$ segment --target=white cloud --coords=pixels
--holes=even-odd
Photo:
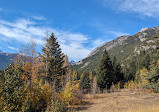
[[[67,53],[69,57],[75,60],[76,61],[81,59],[85,57],[90,53],[91,49],[88,48],[83,45],[88,42],[88,36],[84,35],[80,33],[75,33],[64,31],[52,29],[49,30],[54,32],[56,37],[58,37],[57,39],[60,43],[62,49],[65,54]]]
[[[107,32],[111,34],[115,37],[118,37],[127,35],[131,35],[128,33],[121,32],[113,31],[109,31]]]
[[[9,49],[16,51],[18,51],[18,48],[12,47],[13,46],[8,46]]]
[[[76,61],[81,59],[87,56],[90,51],[91,50],[83,45],[88,42],[88,36],[80,33],[68,32],[69,31],[58,30],[54,28],[48,27],[39,26],[37,22],[27,19],[19,19],[17,20],[12,22],[3,20],[0,20],[0,38],[1,40],[10,42],[15,41],[26,44],[27,43],[31,40],[35,40],[38,45],[43,45],[44,42],[43,41],[46,36],[46,31],[53,32],[57,38],[60,44],[62,49],[65,54],[68,54],[69,58],[70,58]],[[9,47],[11,46],[7,47],[10,49],[14,49],[15,51],[14,47]]]
[[[93,41],[93,45],[96,47],[99,46],[105,42],[107,42],[100,39],[98,39]]]
[[[18,41],[26,43],[30,41],[33,37],[34,40],[36,40],[37,44],[41,44],[42,36],[44,36],[43,31],[44,33],[43,29],[44,30],[43,28],[37,27],[34,26],[35,23],[28,20],[22,19],[21,19],[17,20],[18,21],[11,23],[13,22],[3,21],[5,20],[0,20],[0,34],[4,36],[4,38],[13,39],[17,40]]]
[[[159,0],[119,0],[121,1],[115,0],[102,0],[102,1],[104,5],[105,6],[109,6],[107,5],[111,6],[118,11],[119,9],[120,11],[133,12],[138,13],[145,16],[158,17],[159,17]]]
[[[38,20],[46,20],[46,18],[42,16],[33,16],[33,19]]]

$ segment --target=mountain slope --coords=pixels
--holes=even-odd
[[[10,62],[12,59],[12,58],[17,54],[11,53],[2,52],[0,49],[0,70],[4,70]]]
[[[154,48],[153,49],[157,47],[157,45],[155,45],[155,41],[159,41],[159,40],[155,40],[159,38],[153,38],[154,36],[159,34],[159,27],[156,27],[152,28],[144,28],[140,31],[137,33],[131,36],[123,36],[119,37],[116,39],[109,42],[106,42],[92,51],[87,57],[82,60],[78,62],[73,65],[72,64],[72,69],[75,70],[83,71],[84,70],[95,70],[97,67],[99,60],[102,55],[103,51],[106,49],[109,53],[111,57],[116,56],[116,57],[123,66],[126,61],[139,54],[140,54],[140,51],[146,51],[150,49],[150,48]]]

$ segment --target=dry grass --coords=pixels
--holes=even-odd
[[[159,112],[159,106],[152,106],[148,107],[142,107],[138,109],[133,110],[129,110],[126,112]]]
[[[140,95],[136,93],[133,93],[133,94],[128,91],[123,91],[121,92],[109,93],[101,94],[91,95],[89,94],[85,95],[85,101],[90,102],[87,106],[87,104],[84,104],[83,108],[78,108],[78,112],[159,112],[159,96],[157,94],[151,95]]]

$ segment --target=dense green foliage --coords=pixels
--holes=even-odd
[[[115,78],[113,74],[113,68],[112,63],[109,56],[107,51],[105,50],[101,59],[100,62],[97,75],[97,83],[101,90],[106,89],[104,88],[109,89],[110,89],[110,87],[114,81]]]
[[[110,57],[107,51],[105,50],[99,64],[97,75],[97,83],[101,91],[103,91],[103,89],[110,89],[111,85],[113,84],[117,84],[119,82],[123,82],[124,80],[124,73],[123,75],[122,70],[120,65],[117,61],[116,57],[114,55],[113,61],[111,61]]]
[[[151,60],[151,64],[149,68],[150,69],[147,77],[146,78],[149,82],[150,83],[145,86],[148,88],[150,88],[154,91],[159,92],[159,49],[156,49],[156,51],[153,55],[153,57],[157,57],[158,58],[154,58]]]
[[[22,78],[21,80],[21,76],[23,72],[22,68],[20,64],[15,65],[12,63],[5,69],[4,74],[5,80],[3,88],[2,95],[4,99],[6,104],[11,106],[8,107],[10,108],[14,108],[11,110],[15,111],[19,111],[18,108],[18,107],[22,105],[22,103],[21,94],[24,86],[23,86],[24,84]]]
[[[81,76],[80,81],[80,85],[79,83],[80,89],[89,89],[90,87],[90,82],[89,73],[88,72],[84,72]]]
[[[114,78],[113,83],[116,84],[119,82],[125,81],[124,80],[124,74],[123,74],[121,66],[119,62],[117,62],[117,60],[115,56],[114,56],[112,64],[113,66],[113,74]]]
[[[53,81],[57,83],[59,82],[57,77],[60,77],[65,74],[65,68],[63,68],[64,60],[64,55],[61,50],[60,47],[60,46],[56,40],[58,39],[56,38],[55,37],[53,33],[52,34],[49,38],[48,38],[46,43],[42,50],[43,51],[43,55],[41,55],[43,58],[42,62],[43,61],[45,64],[44,68],[45,67],[44,71],[46,75],[45,77],[47,81],[51,84]],[[57,85],[56,83],[55,85]]]

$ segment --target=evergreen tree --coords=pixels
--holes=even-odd
[[[109,89],[110,89],[110,85],[111,87],[113,80],[114,82],[113,75],[113,68],[112,63],[109,56],[107,51],[105,50],[103,55],[100,61],[98,69],[97,79],[97,83],[101,90],[102,92],[104,88]]]
[[[45,64],[45,69],[46,77],[45,77],[47,81],[51,84],[53,81],[56,82],[56,85],[59,81],[56,80],[60,79],[61,76],[65,74],[65,68],[63,67],[64,61],[64,55],[61,50],[59,43],[57,41],[57,37],[56,39],[53,33],[52,34],[49,38],[48,38],[46,43],[42,50],[43,53],[42,58],[43,56],[43,60],[42,60]]]
[[[88,72],[84,72],[81,76],[80,81],[80,85],[79,83],[80,89],[89,89],[90,88],[90,84],[89,73]]]
[[[144,67],[148,69],[148,68],[150,64],[150,58],[149,54],[147,54],[142,58],[141,63],[141,67],[143,68]]]
[[[124,73],[123,75],[121,66],[117,61],[116,57],[114,55],[113,62],[113,72],[114,82],[113,83],[115,84],[119,82],[124,80]]]
[[[77,80],[80,80],[80,74],[77,70],[76,72],[77,76]]]
[[[146,78],[149,82],[150,83],[146,85],[148,86],[145,87],[150,88],[153,90],[157,92],[159,92],[159,58],[155,59],[157,58],[154,58],[159,56],[159,49],[156,49],[156,52],[152,55],[154,55],[151,61],[150,70],[147,77]]]
[[[7,108],[11,108],[11,107],[13,108],[12,111],[19,111],[16,108],[20,106],[21,106],[22,102],[21,101],[21,95],[23,87],[24,83],[23,85],[23,81],[21,77],[21,76],[23,72],[23,71],[20,64],[16,64],[16,65],[12,63],[5,69],[4,73],[5,79],[5,81],[2,94],[6,104],[10,107]]]
[[[2,71],[0,71],[0,88],[4,83],[5,79],[4,78],[4,72]]]
[[[135,78],[135,76],[137,68],[136,63],[134,59],[133,59],[127,64],[126,71],[127,75],[126,73],[127,77],[127,81],[134,80]]]

